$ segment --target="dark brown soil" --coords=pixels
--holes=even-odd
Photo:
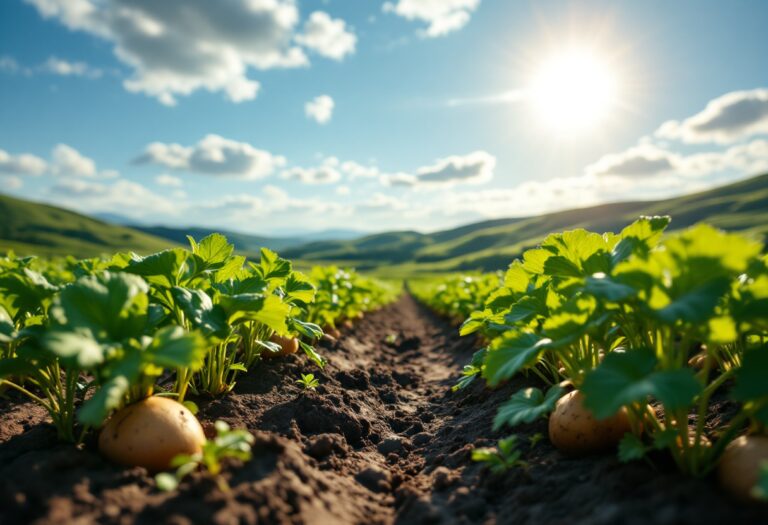
[[[452,393],[449,388],[472,353],[472,340],[457,338],[456,330],[405,296],[396,303],[364,318],[335,344],[322,348],[330,364],[322,371],[314,371],[322,383],[316,392],[304,393],[294,381],[310,367],[305,359],[294,356],[268,361],[241,379],[232,394],[215,400],[198,399],[201,420],[208,423],[221,418],[236,427],[246,427],[256,435],[253,460],[243,465],[229,464],[224,474],[232,490],[223,493],[206,475],[194,474],[174,493],[157,492],[153,478],[142,468],[124,469],[107,463],[87,444],[82,448],[57,443],[43,411],[11,394],[0,402],[0,523],[197,523],[420,524],[424,523],[595,524],[768,524],[767,508],[745,506],[724,497],[713,479],[693,480],[678,475],[671,464],[619,464],[612,454],[575,460],[560,455],[545,439],[530,448],[528,437],[547,431],[545,420],[517,429],[529,467],[494,476],[469,459],[473,447],[492,445],[507,433],[493,433],[490,426],[497,407],[519,388],[533,382],[521,378],[493,392],[476,382],[464,391]]]

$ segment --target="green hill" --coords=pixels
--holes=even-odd
[[[353,241],[331,242],[317,242],[284,251],[283,256],[319,263],[329,262],[353,265],[365,270],[375,270],[397,274],[402,273],[468,270],[491,270],[503,268],[524,250],[536,244],[549,233],[567,229],[584,228],[596,231],[616,231],[639,216],[669,214],[673,219],[671,229],[683,228],[704,220],[725,229],[749,231],[759,235],[768,234],[768,173],[733,184],[686,196],[651,202],[644,201],[613,203],[586,208],[566,210],[534,217],[505,219],[481,222],[445,231],[429,234],[413,232],[392,232],[369,236]]]
[[[133,250],[143,255],[173,246],[172,242],[126,227],[113,225],[61,208],[0,195],[0,254],[12,248],[17,254],[46,256],[71,254],[81,258],[119,251]]]
[[[218,229],[213,229],[198,227],[182,228],[158,226],[141,226],[133,225],[132,228],[154,236],[163,238],[179,244],[188,245],[187,235],[199,239],[215,232],[225,235],[230,242],[234,244],[238,252],[251,253],[258,253],[261,247],[268,247],[273,250],[280,251],[286,248],[304,244],[304,240],[297,238],[290,238],[270,237],[246,234]]]

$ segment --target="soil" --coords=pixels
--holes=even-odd
[[[495,476],[469,458],[473,447],[492,445],[508,431],[492,432],[491,422],[498,406],[520,387],[537,385],[532,379],[518,378],[492,391],[477,381],[458,393],[449,389],[472,354],[474,341],[456,336],[456,329],[405,295],[398,302],[365,317],[333,343],[325,342],[320,349],[330,362],[323,371],[313,370],[322,385],[314,392],[305,392],[294,381],[311,366],[304,357],[294,355],[265,362],[239,380],[233,393],[215,400],[198,399],[199,417],[208,428],[218,418],[251,431],[256,437],[253,459],[245,464],[230,462],[222,474],[231,488],[224,492],[209,476],[197,473],[184,480],[176,492],[159,493],[152,476],[142,468],[124,469],[99,457],[92,441],[80,447],[59,443],[42,410],[10,393],[0,401],[0,523],[143,523],[425,524],[429,523],[590,524],[768,524],[768,508],[735,503],[722,493],[714,478],[688,479],[663,460],[622,464],[611,454],[575,459],[563,456],[544,439],[531,447],[529,437],[546,433],[546,420],[516,428],[528,466]]]

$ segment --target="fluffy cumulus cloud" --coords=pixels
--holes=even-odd
[[[664,178],[670,186],[677,185],[676,177],[704,177],[722,172],[733,171],[743,174],[756,174],[768,170],[768,140],[757,139],[747,143],[733,146],[723,151],[708,151],[685,155],[668,150],[652,144],[642,144],[628,149],[622,152],[605,155],[596,162],[585,168],[585,175],[592,177],[635,179],[643,182],[653,178]]]
[[[427,28],[423,30],[422,35],[428,37],[439,37],[460,29],[468,23],[474,10],[478,7],[480,0],[398,0],[394,2],[384,2],[383,7],[384,12],[396,14],[408,20],[416,20],[428,23]]]
[[[142,155],[135,159],[135,164],[153,164],[172,169],[213,176],[228,176],[246,179],[259,179],[273,174],[275,170],[284,166],[286,162],[286,158],[258,149],[247,143],[234,141],[220,136],[211,134],[206,136],[194,146],[183,146],[178,144],[157,142],[149,144]]]
[[[327,95],[320,95],[305,104],[305,115],[310,119],[314,120],[320,124],[325,124],[331,120],[335,104],[333,99]]]
[[[117,59],[131,68],[132,74],[124,83],[125,89],[155,97],[166,105],[174,105],[179,97],[201,90],[224,93],[230,101],[239,102],[255,99],[259,90],[260,83],[248,76],[249,68],[263,69],[307,66],[308,60],[302,45],[322,55],[339,58],[353,51],[355,39],[342,21],[332,19],[324,13],[313,14],[301,34],[297,34],[300,18],[295,0],[229,0],[225,2],[212,2],[207,0],[25,0],[36,7],[44,18],[57,20],[69,29],[86,32],[112,42]]]
[[[45,174],[48,170],[48,163],[41,158],[30,154],[19,154],[15,155],[9,153],[4,150],[0,149],[0,173],[11,175],[28,175],[37,176]]]
[[[280,175],[285,179],[292,180],[296,180],[306,184],[332,184],[340,181],[342,176],[339,170],[339,160],[334,157],[328,157],[319,166],[307,168],[299,167],[293,167],[285,171]]]
[[[710,101],[703,111],[681,121],[673,120],[667,121],[657,130],[656,135],[661,138],[678,139],[688,143],[701,143],[714,142],[724,144],[731,143],[756,134],[768,134],[768,89],[763,88],[746,91],[739,91],[728,93]]]
[[[48,190],[49,194],[56,198],[57,203],[88,213],[99,212],[111,212],[138,219],[142,218],[147,214],[174,215],[180,208],[171,201],[154,193],[142,185],[132,181],[122,179],[111,183],[107,183],[81,178],[62,178]]]
[[[431,165],[419,168],[415,174],[403,173],[385,174],[380,177],[384,185],[399,186],[450,185],[460,183],[482,184],[492,180],[497,158],[484,151],[476,151],[465,155],[454,155],[437,160]]]
[[[304,24],[303,32],[296,36],[296,41],[322,56],[336,60],[341,60],[347,55],[354,52],[357,40],[356,35],[348,30],[344,20],[331,18],[327,13],[320,11],[314,11]]]
[[[604,155],[599,160],[585,168],[585,173],[594,176],[601,176],[636,177],[651,176],[669,172],[675,169],[679,165],[680,156],[651,144],[641,144],[621,152]]]
[[[58,144],[53,148],[51,170],[53,174],[57,175],[81,177],[95,177],[98,173],[95,162],[91,159],[83,155],[77,150],[65,144]]]

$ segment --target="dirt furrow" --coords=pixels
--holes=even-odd
[[[79,448],[57,442],[41,411],[12,397],[0,401],[0,523],[207,523],[378,524],[467,523],[668,524],[768,523],[764,509],[749,508],[726,500],[711,479],[691,480],[678,475],[673,466],[659,460],[655,469],[643,463],[619,464],[613,455],[576,459],[564,458],[545,441],[531,440],[532,436],[547,434],[544,420],[516,429],[528,467],[513,470],[494,477],[469,458],[474,447],[492,445],[509,431],[493,432],[490,425],[498,406],[519,388],[536,384],[520,377],[492,392],[478,381],[458,393],[449,389],[474,350],[471,338],[457,338],[456,328],[437,318],[405,294],[399,301],[363,318],[335,343],[323,342],[321,350],[329,362],[324,370],[312,370],[322,383],[315,392],[306,392],[294,381],[309,368],[306,359],[297,355],[265,362],[241,378],[232,394],[215,399],[197,398],[200,419],[209,427],[217,418],[250,430],[256,437],[253,460],[241,465],[231,463],[224,474],[231,489],[223,492],[208,476],[198,473],[183,481],[177,493],[158,493],[151,475],[141,468],[121,469],[102,460],[90,442]]]

